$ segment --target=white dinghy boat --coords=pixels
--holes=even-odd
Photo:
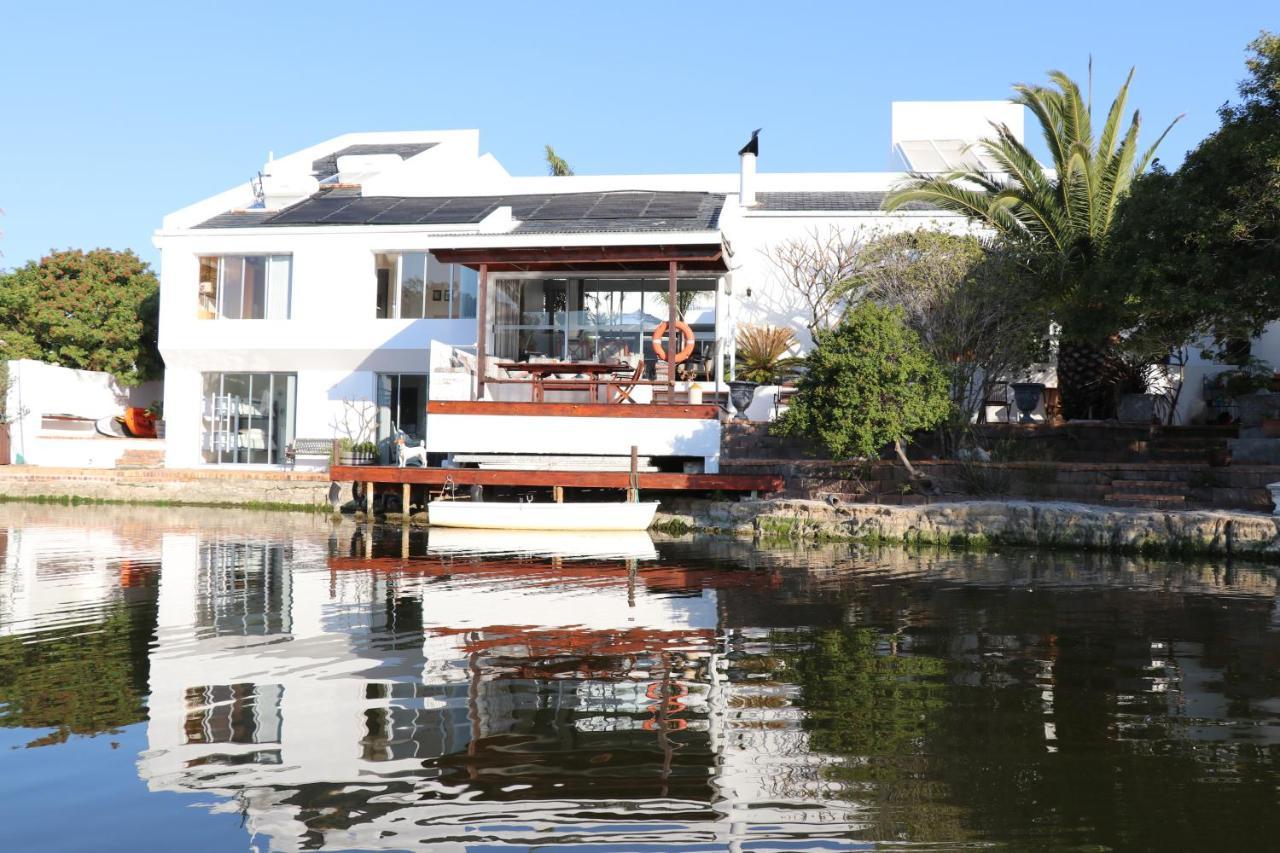
[[[614,531],[646,531],[654,519],[658,502],[602,502],[538,503],[530,502],[433,500],[428,505],[428,524],[435,527],[512,530]]]

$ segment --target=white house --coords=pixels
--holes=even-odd
[[[838,229],[847,236],[862,228],[968,227],[960,217],[927,208],[884,213],[881,200],[911,169],[942,171],[975,156],[966,147],[998,120],[1021,132],[1023,108],[1004,102],[894,104],[892,152],[899,170],[868,173],[758,173],[755,140],[740,152],[737,173],[514,177],[482,149],[475,130],[347,134],[267,163],[258,178],[169,215],[153,238],[161,253],[160,349],[165,361],[166,465],[280,465],[285,447],[298,438],[370,437],[387,449],[394,427],[423,440],[431,452],[473,462],[506,454],[594,457],[599,465],[617,464],[634,444],[648,463],[666,470],[716,471],[721,423],[714,402],[732,365],[735,330],[745,322],[792,326],[806,345],[807,311],[766,254],[783,241]],[[683,303],[693,341],[685,341],[679,366],[656,355],[651,336],[662,323],[680,319],[669,297]]]
[[[720,425],[715,407],[689,403],[688,385],[721,392],[737,325],[753,321],[792,326],[802,335],[808,315],[765,255],[771,245],[810,233],[870,227],[963,226],[958,218],[930,210],[884,214],[880,201],[904,173],[773,174],[755,171],[755,147],[743,149],[738,174],[514,177],[481,148],[476,130],[345,135],[267,163],[259,178],[167,216],[154,241],[161,252],[161,350],[166,363],[167,466],[275,465],[295,438],[391,438],[393,426],[426,441],[430,451],[475,459],[501,452],[622,458],[633,444],[647,460],[675,460],[710,473],[717,468]],[[981,102],[944,110],[938,105],[896,105],[894,146],[900,158],[956,155],[990,117],[1021,127],[1020,108]],[[674,313],[665,299],[673,286],[692,302],[685,314],[694,337],[688,362],[672,371],[655,356],[651,333]],[[567,376],[553,368],[517,368],[545,362],[625,363],[630,370],[613,375]],[[584,407],[598,402],[636,402],[638,406]],[[920,117],[939,113],[933,132]]]

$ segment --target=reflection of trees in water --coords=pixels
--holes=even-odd
[[[958,840],[965,837],[959,810],[950,803],[950,785],[934,776],[925,743],[938,724],[947,699],[946,662],[938,657],[898,653],[896,638],[874,629],[848,626],[775,633],[774,642],[789,649],[783,656],[786,676],[800,686],[798,702],[805,712],[803,724],[813,752],[839,758],[824,767],[824,775],[839,784],[845,797],[864,807],[868,838],[920,841]]]
[[[73,735],[93,735],[111,732],[145,720],[148,671],[147,650],[156,626],[156,572],[134,572],[134,587],[105,607],[100,624],[68,634],[63,630],[0,637],[0,725],[7,727],[50,728],[54,730],[28,743],[29,747],[61,743]]]
[[[1280,813],[1273,807],[1280,749],[1280,636],[1270,626],[1277,581],[1271,572],[1254,567],[1136,561],[1109,556],[1020,554],[913,557],[899,550],[823,566],[822,556],[807,555],[811,570],[794,575],[769,605],[772,625],[812,623],[817,601],[858,627],[777,631],[776,642],[797,644],[787,657],[787,677],[797,682],[812,749],[846,758],[825,771],[845,784],[845,796],[873,807],[867,837],[932,841],[990,837],[1033,846],[1046,842],[1182,849],[1250,848],[1280,832]],[[730,614],[758,613],[755,603],[727,602]],[[892,654],[891,638],[907,653]]]

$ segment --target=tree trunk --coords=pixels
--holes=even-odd
[[[1115,386],[1119,378],[1115,355],[1110,347],[1064,340],[1060,345],[1058,359],[1058,385],[1061,397],[1062,416],[1067,420],[1091,419],[1102,420],[1115,418],[1117,397]]]
[[[901,439],[894,439],[894,449],[897,456],[906,469],[910,477],[914,480],[920,479],[919,473],[911,464],[904,449]]]

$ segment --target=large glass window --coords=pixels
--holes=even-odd
[[[655,359],[649,340],[656,327],[668,318],[666,278],[549,278],[545,279],[499,279],[495,280],[494,327],[494,356],[512,360],[547,358],[559,360],[624,362],[638,355],[652,366]],[[682,372],[691,376],[701,376],[710,360],[715,338],[715,279],[681,278],[678,283],[677,312],[693,328],[696,350]]]
[[[286,447],[295,438],[297,374],[275,373],[206,373],[204,377],[204,392],[202,402],[202,452],[204,460],[211,463],[271,464],[279,462]]]
[[[385,253],[374,256],[377,282],[376,315],[379,319],[474,318],[476,314],[477,272],[458,265],[441,263],[430,253]]]
[[[291,255],[228,255],[199,257],[198,316],[202,318],[241,319],[288,319],[290,315],[291,289]]]

